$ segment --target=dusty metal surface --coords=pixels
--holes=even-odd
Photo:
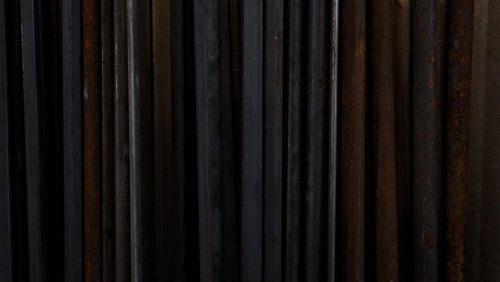
[[[447,281],[465,281],[465,231],[467,204],[466,206],[466,197],[469,184],[469,157],[468,153],[470,122],[470,105],[472,62],[473,16],[474,0],[450,1],[449,12],[448,74],[447,143],[447,168],[446,231],[446,241]]]
[[[371,5],[369,11],[370,22],[369,27],[370,35],[370,56],[369,69],[371,76],[369,96],[371,101],[372,142],[371,146],[373,154],[372,164],[373,170],[373,182],[371,186],[375,191],[375,250],[376,256],[375,260],[377,280],[384,281],[395,281],[399,280],[398,269],[398,248],[396,187],[397,183],[396,172],[395,108],[394,97],[396,95],[395,66],[395,39],[397,35],[392,28],[395,22],[393,1],[381,1]]]
[[[442,182],[441,170],[442,146],[442,94],[440,90],[438,64],[439,59],[438,45],[438,4],[435,0],[415,2],[412,18],[412,50],[413,58],[412,62],[413,70],[412,84],[413,104],[413,192],[414,214],[414,254],[415,258],[414,265],[414,276],[416,280],[436,281],[438,277],[438,212]]]
[[[342,81],[340,91],[341,108],[340,135],[340,170],[341,174],[340,179],[341,186],[340,197],[340,223],[339,227],[341,247],[340,252],[341,257],[339,273],[341,280],[362,281],[364,277],[364,264],[359,262],[364,260],[365,248],[364,249],[365,199],[365,102],[366,80],[366,2],[359,0],[342,2],[340,8],[341,13],[340,50],[340,81]]]

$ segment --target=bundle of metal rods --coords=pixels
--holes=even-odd
[[[464,256],[472,45],[473,0],[309,0],[125,0],[0,0],[0,281],[228,281],[463,281],[466,261]]]

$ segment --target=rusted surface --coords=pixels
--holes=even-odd
[[[446,253],[447,281],[465,281],[465,228],[467,207],[466,202],[466,194],[469,183],[469,157],[468,153],[470,118],[471,79],[472,69],[472,46],[473,16],[474,0],[469,0],[450,1],[449,14],[448,72],[447,153],[447,190],[446,223],[447,229],[446,233],[447,249]]]
[[[364,275],[364,249],[365,173],[365,121],[366,53],[366,10],[365,1],[360,0],[343,1],[340,8],[342,21],[340,34],[341,52],[340,82],[342,80],[340,92],[341,105],[340,140],[341,181],[340,202],[340,253],[342,257],[340,261],[340,279],[348,281],[364,281]]]
[[[394,97],[396,93],[395,68],[395,50],[394,32],[391,27],[395,24],[393,1],[385,0],[372,4],[370,8],[370,65],[371,81],[369,94],[372,102],[371,121],[373,126],[371,131],[372,137],[373,163],[373,187],[375,191],[375,244],[377,281],[398,281],[398,236],[397,232],[396,171],[395,112]]]
[[[100,106],[101,68],[99,20],[100,18],[100,2],[93,0],[83,0],[83,7],[83,102],[83,175],[83,189],[84,193],[83,197],[84,253],[84,281],[100,281],[102,273],[101,240],[101,179],[100,114],[101,110]]]
[[[414,278],[419,281],[438,281],[438,223],[439,215],[438,211],[442,184],[441,166],[442,154],[442,107],[442,95],[439,80],[439,64],[440,59],[438,50],[440,45],[438,27],[438,4],[436,0],[416,1],[413,10],[412,34],[413,74],[412,84],[413,104],[413,187],[414,217],[414,258]]]

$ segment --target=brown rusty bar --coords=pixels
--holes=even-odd
[[[375,205],[375,244],[377,281],[398,281],[398,270],[397,204],[396,199],[396,160],[395,127],[395,107],[394,103],[395,89],[395,79],[394,32],[392,28],[395,24],[393,1],[385,0],[371,3],[369,28],[370,32],[370,93],[371,98],[372,142],[371,147],[373,151],[372,165],[373,169],[373,186],[376,194]]]
[[[340,215],[340,240],[341,244],[340,276],[342,280],[351,281],[364,281],[364,215],[365,175],[364,171],[365,165],[365,98],[366,76],[366,5],[364,0],[354,0],[341,2],[341,30],[340,34],[341,54],[341,90],[340,94],[341,104],[341,120],[340,125],[341,135],[340,144],[341,152],[340,156],[341,168]]]
[[[116,281],[125,281],[129,279],[131,274],[130,259],[130,220],[129,155],[128,100],[128,76],[126,29],[126,6],[125,1],[113,1],[113,27],[114,53],[113,57],[114,75],[114,137],[115,199],[115,277]]]
[[[100,106],[101,68],[99,20],[100,16],[100,2],[93,0],[83,0],[82,6],[83,8],[83,137],[83,189],[84,193],[83,198],[84,254],[84,281],[100,281],[102,277],[101,228],[101,150],[100,143],[101,139],[100,132]]]
[[[448,69],[447,126],[447,172],[446,241],[447,281],[465,281],[465,229],[467,205],[466,198],[469,182],[469,154],[468,150],[470,123],[470,107],[471,95],[473,22],[474,0],[459,0],[450,2],[449,6]]]

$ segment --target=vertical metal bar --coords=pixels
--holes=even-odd
[[[341,3],[341,57],[341,89],[340,93],[341,105],[341,137],[340,141],[341,151],[341,162],[340,221],[341,263],[340,276],[342,280],[355,281],[364,281],[364,226],[365,202],[364,198],[365,192],[365,100],[366,78],[366,5],[365,0],[354,0],[352,1],[345,1]]]
[[[375,244],[377,280],[384,281],[398,280],[398,238],[397,230],[396,171],[395,114],[394,98],[396,87],[394,79],[395,75],[394,36],[393,27],[395,23],[393,16],[393,1],[380,1],[376,3],[371,2],[370,13],[370,67],[372,114],[371,118],[373,125],[371,132],[373,142],[372,146],[373,152],[373,178],[376,197],[375,202]]]
[[[8,76],[6,28],[7,23],[6,18],[6,8],[5,1],[0,1],[0,143],[2,144],[0,147],[0,235],[0,276],[7,282],[13,281],[13,264],[12,215],[11,175],[10,164],[10,153],[11,149],[9,127],[9,107]]]
[[[157,222],[156,237],[156,251],[157,281],[168,281],[168,274],[173,265],[168,264],[168,255],[169,251],[168,244],[169,239],[168,234],[173,226],[168,223],[169,213],[176,213],[181,212],[168,207],[170,194],[174,190],[178,189],[173,181],[173,161],[172,157],[173,153],[173,146],[172,96],[171,73],[171,13],[170,9],[171,5],[170,0],[152,0],[153,34],[153,77],[154,99],[154,120],[155,176],[156,218]],[[179,255],[176,259],[180,259]]]
[[[332,282],[336,281],[336,231],[337,215],[338,167],[338,78],[338,53],[339,15],[339,0],[334,0],[331,2],[330,45],[330,85],[329,124],[329,139],[328,178],[328,223],[327,262],[327,281]]]
[[[83,132],[83,206],[84,212],[83,216],[84,236],[84,277],[85,281],[100,281],[102,273],[101,242],[101,150],[100,144],[101,140],[100,129],[100,98],[101,76],[100,53],[100,34],[99,30],[100,18],[100,2],[95,0],[84,0],[82,4],[83,10],[82,14],[83,24]]]
[[[329,64],[327,41],[328,36],[327,29],[327,2],[322,0],[314,0],[309,2],[307,67],[308,67],[307,79],[306,148],[306,175],[305,198],[305,281],[318,281],[324,279],[326,263],[323,250],[326,247],[324,233],[325,220],[324,216],[325,196],[328,181],[325,166],[328,160],[325,153],[328,149],[326,142],[328,129],[327,124],[327,95],[329,76],[328,70]]]
[[[44,254],[44,247],[42,241],[42,216],[43,202],[41,197],[42,193],[46,192],[47,184],[47,169],[45,165],[46,157],[43,151],[44,144],[43,131],[43,124],[40,118],[41,112],[40,105],[41,101],[38,74],[39,70],[38,53],[38,12],[37,1],[31,0],[22,0],[20,7],[22,34],[24,108],[25,116],[26,158],[27,195],[28,217],[29,265],[30,281],[42,281],[46,278]]]
[[[242,58],[242,67],[243,71],[242,86],[243,127],[242,134],[242,206],[241,225],[242,259],[242,281],[260,281],[262,276],[262,194],[263,176],[262,172],[263,152],[263,79],[262,75],[263,65],[263,0],[243,0],[243,16],[242,27],[243,31]]]
[[[62,25],[63,99],[63,129],[64,151],[64,183],[65,239],[65,280],[74,282],[83,281],[83,238],[82,205],[83,201],[82,178],[82,84],[81,78],[82,72],[81,57],[82,59],[81,40],[81,0],[62,0]]]
[[[113,1],[113,21],[114,55],[113,59],[114,69],[114,135],[115,199],[115,277],[116,281],[125,281],[129,280],[131,275],[130,258],[130,208],[129,145],[129,130],[128,126],[129,112],[128,105],[129,101],[128,88],[127,40],[126,19],[126,1]]]
[[[448,77],[447,118],[447,193],[446,220],[447,224],[446,239],[447,281],[465,281],[465,225],[467,213],[466,196],[469,184],[469,163],[468,146],[469,142],[472,68],[472,56],[474,0],[450,1],[449,12]]]
[[[284,4],[282,0],[265,1],[264,30],[264,101],[264,160],[263,179],[264,183],[263,191],[263,281],[281,281],[281,256],[282,240],[281,236],[282,220],[282,150],[283,98],[283,30]]]
[[[413,9],[412,35],[413,73],[412,85],[413,105],[413,178],[415,253],[415,268],[414,279],[420,281],[436,281],[438,277],[438,212],[440,188],[442,184],[441,177],[441,100],[441,95],[438,83],[437,16],[437,0],[415,1]]]
[[[127,14],[129,81],[129,89],[130,97],[129,101],[130,117],[129,123],[130,131],[130,181],[131,221],[131,244],[132,248],[131,255],[132,281],[152,280],[154,276],[154,207],[154,160],[153,152],[154,148],[153,133],[153,93],[150,88],[151,70],[151,39],[150,28],[151,22],[149,1],[127,0]]]
[[[102,281],[115,281],[114,258],[114,248],[115,244],[114,235],[114,219],[115,203],[114,199],[115,189],[114,183],[115,179],[114,164],[114,101],[113,84],[114,80],[113,73],[113,0],[102,0],[100,17],[101,21],[100,29],[101,35],[101,67],[102,71],[101,82],[101,148],[102,174],[101,180],[102,194]]]
[[[410,25],[410,7],[411,5],[409,0],[401,0],[394,4],[394,18],[395,36],[394,40],[395,64],[394,77],[396,93],[394,97],[395,105],[396,162],[397,184],[398,243],[399,272],[400,280],[405,281],[413,279],[413,234],[411,184],[411,148],[410,143],[411,129],[410,120],[411,112],[410,93],[411,89],[410,80],[410,40],[411,36]]]
[[[304,42],[305,36],[305,5],[304,1],[298,0],[293,0],[288,3],[286,12],[287,28],[286,36],[285,81],[285,92],[286,106],[284,110],[286,111],[286,124],[285,128],[286,134],[285,166],[286,180],[286,216],[283,258],[285,267],[285,271],[284,275],[285,281],[296,282],[301,281],[302,277],[302,256],[303,222],[302,218],[303,206],[303,154],[301,149],[304,137],[304,132],[302,124],[303,108],[305,85],[305,58],[304,54],[306,49]]]

